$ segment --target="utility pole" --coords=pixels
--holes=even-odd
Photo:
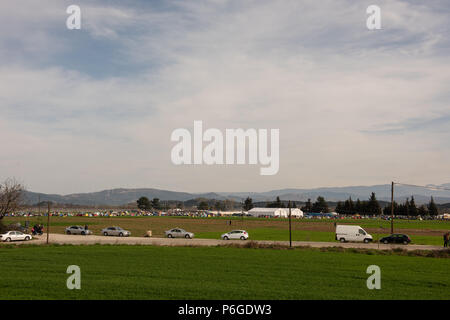
[[[288,203],[289,213],[289,244],[290,248],[292,247],[292,243],[291,230],[291,202],[290,199]]]
[[[406,204],[406,208],[404,209],[406,209],[407,221],[409,221],[409,198],[407,198],[406,201],[405,206]]]
[[[394,217],[394,182],[392,182],[391,187],[391,234],[395,233],[394,232],[394,227],[393,223]]]
[[[46,243],[49,244],[49,240],[50,226],[50,201],[46,202],[48,203],[48,207],[47,220],[47,236]]]

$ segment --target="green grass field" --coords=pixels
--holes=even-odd
[[[450,299],[450,259],[392,255],[354,253],[348,252],[323,252],[313,249],[282,250],[215,247],[163,247],[141,246],[13,246],[0,248],[0,269],[7,272],[2,272],[0,299]],[[81,290],[70,290],[66,288],[66,270],[69,265],[78,265],[81,269]],[[378,265],[381,269],[381,290],[369,290],[366,286],[366,268],[370,265]]]

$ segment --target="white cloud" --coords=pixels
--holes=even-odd
[[[87,191],[124,186],[147,186],[189,191],[262,190],[291,186],[301,187],[382,183],[394,178],[415,183],[448,182],[450,177],[445,175],[450,156],[447,133],[407,131],[402,133],[376,132],[416,118],[431,119],[448,114],[447,87],[450,71],[440,48],[446,40],[442,34],[449,24],[442,13],[423,6],[397,1],[382,1],[383,30],[372,32],[365,28],[365,8],[363,4],[350,6],[348,1],[213,1],[203,3],[184,1],[171,3],[170,9],[103,7],[101,2],[80,5],[86,17],[85,26],[93,44],[97,40],[110,40],[123,58],[122,63],[141,70],[126,76],[99,77],[59,65],[47,66],[22,60],[12,65],[0,65],[0,132],[9,142],[7,155],[0,157],[0,166],[5,175],[21,177],[33,190],[62,193]],[[193,120],[203,120],[205,127],[230,128],[280,128],[281,150],[280,174],[272,177],[259,177],[258,167],[176,167],[170,163],[170,132],[177,127],[192,128]],[[31,48],[36,40],[26,35],[30,23],[43,23],[43,40],[37,40],[38,52],[46,57],[53,55],[45,46],[61,37],[50,32],[59,21],[55,16],[59,9],[55,3],[46,7],[42,15],[28,19],[30,13],[9,3],[15,19],[12,34],[20,35],[24,47]],[[0,40],[0,53],[11,50],[9,42]],[[67,39],[63,40],[58,52],[68,51]],[[115,68],[105,62],[104,69]],[[24,57],[35,55],[28,50]],[[433,166],[425,165],[430,158]]]

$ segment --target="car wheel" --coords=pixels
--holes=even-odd
[[[104,236],[108,236],[108,233],[106,232],[103,233]]]
[[[6,238],[5,242],[6,241],[7,242],[11,242],[11,238]]]
[[[174,237],[170,234],[168,234],[168,238],[172,238]]]
[[[69,235],[72,233],[70,231],[66,231],[66,234]]]
[[[370,241],[368,239],[364,239],[364,243],[368,243]]]
[[[224,240],[228,240],[230,239],[226,236],[224,236],[223,238]]]
[[[409,243],[405,240],[404,242],[403,240],[403,244],[406,245]]]
[[[188,235],[187,233],[185,236],[186,239],[189,239],[190,237],[189,233]]]
[[[27,236],[26,238],[25,236],[25,241],[29,241],[30,239],[31,238]]]
[[[345,242],[345,238],[340,238],[340,242],[343,242],[341,243]]]
[[[123,232],[119,233],[119,237],[123,237],[123,233],[121,233]]]
[[[384,240],[383,242],[384,244],[388,244],[388,240]]]
[[[85,232],[83,231],[82,230],[81,235],[85,235]]]
[[[244,236],[241,236],[240,239],[242,240],[246,240]]]

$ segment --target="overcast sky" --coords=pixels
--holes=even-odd
[[[449,1],[398,1],[307,0],[115,1],[70,0],[22,1],[2,0],[0,5],[0,133],[1,137],[0,178],[16,177],[31,191],[58,193],[87,192],[119,187],[150,187],[191,192],[227,191],[263,191],[280,188],[385,184],[392,180],[420,184],[450,182],[450,5]],[[208,166],[175,166],[171,161],[171,132],[177,128],[193,129],[193,120],[202,120],[204,128],[280,129],[280,169],[276,176],[260,176],[260,165]],[[382,30],[368,30],[366,8],[373,3],[381,7]],[[81,30],[68,30],[66,8],[73,3],[81,7]]]

